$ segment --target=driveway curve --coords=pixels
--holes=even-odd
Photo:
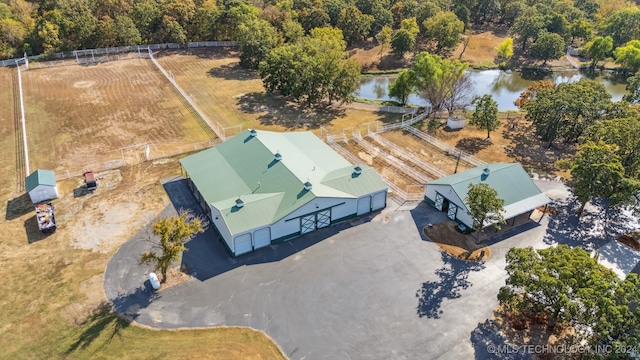
[[[418,227],[445,220],[445,216],[422,203],[415,206],[399,206],[390,201],[388,208],[381,213],[325,228],[288,242],[265,248],[238,258],[231,258],[212,229],[191,240],[181,262],[192,276],[190,280],[153,294],[145,276],[151,267],[138,265],[137,258],[150,246],[147,227],[121,247],[109,262],[105,274],[105,292],[117,312],[134,320],[139,324],[161,329],[200,328],[220,326],[247,326],[264,331],[273,338],[291,359],[351,358],[356,359],[478,358],[477,327],[493,316],[498,289],[505,284],[504,255],[511,246],[547,246],[543,241],[546,221],[491,245],[493,256],[485,263],[470,263],[455,259],[441,252],[435,244],[421,237]],[[162,215],[174,214],[177,207],[202,212],[183,180],[164,183],[173,204]]]

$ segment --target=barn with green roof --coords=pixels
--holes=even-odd
[[[310,132],[295,132],[283,133],[258,130],[247,130],[214,147],[182,159],[181,164],[191,189],[232,254],[236,256],[275,243],[293,238],[340,221],[381,209],[386,206],[387,186],[374,169],[365,165],[352,165]]]
[[[534,209],[549,203],[551,199],[544,195],[519,163],[494,163],[478,167],[462,172],[431,181],[425,185],[425,200],[439,210],[446,212],[449,218],[470,229],[474,223],[468,213],[468,208],[465,202],[470,184],[486,183],[498,192],[498,197],[504,200],[504,219],[514,225],[519,219],[526,222]],[[484,224],[488,226],[492,224]]]

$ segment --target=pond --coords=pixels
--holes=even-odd
[[[546,74],[545,76],[535,76],[513,71],[492,70],[476,71],[470,70],[469,73],[474,85],[476,95],[492,94],[500,110],[518,110],[514,103],[519,96],[533,81],[542,80],[551,80],[556,83],[565,82],[574,82],[586,77],[602,83],[612,96],[612,101],[620,101],[626,92],[624,80],[610,72],[596,73],[596,76],[589,76],[577,70],[560,71]],[[388,96],[388,86],[398,75],[381,75],[379,76],[365,76],[361,77],[358,97],[375,100],[396,100]],[[426,101],[417,95],[411,95],[408,103],[419,105],[425,105]]]

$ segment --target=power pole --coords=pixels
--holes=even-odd
[[[456,174],[458,169],[459,162],[461,157],[462,151],[459,151],[459,152],[456,163],[454,171],[454,174]]]

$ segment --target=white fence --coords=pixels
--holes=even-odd
[[[150,44],[144,45],[105,48],[76,50],[66,54],[62,52],[51,55],[41,55],[29,56],[27,60],[41,62],[50,66],[61,66],[75,64],[86,64],[98,62],[112,61],[127,58],[132,58],[136,56],[126,57],[119,54],[132,53],[136,52],[138,57],[142,57],[144,52],[148,52],[148,49],[155,50],[190,48],[215,47],[233,47],[237,46],[237,42],[233,41],[209,41],[205,42],[190,42],[185,45],[177,43]],[[16,66],[17,62],[22,60],[23,58],[0,60],[0,67],[12,66]],[[87,58],[82,60],[83,56]],[[36,65],[35,67],[44,67]]]
[[[409,152],[383,137],[373,132],[369,132],[368,136],[378,143],[384,146],[384,147],[389,148],[399,156],[404,159],[410,162],[419,167],[428,173],[436,177],[444,177],[448,175],[447,173],[436,167],[420,159],[416,155]]]
[[[165,69],[161,66],[153,56],[151,49],[148,49],[148,55],[154,64],[161,72],[166,78],[184,98],[189,104],[197,113],[207,124],[215,133],[218,137],[224,141],[226,139],[223,127],[218,123],[208,118],[196,105],[191,96],[188,96],[177,83],[173,77],[169,75]]]

